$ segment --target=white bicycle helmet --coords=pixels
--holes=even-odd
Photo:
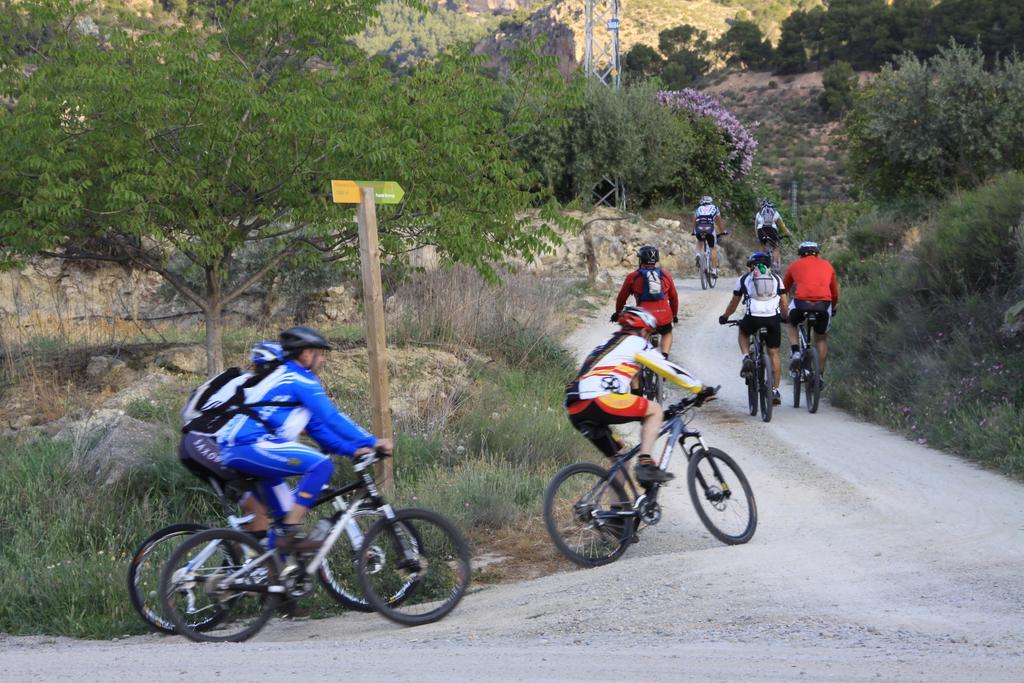
[[[706,195],[701,197],[699,201],[699,205],[706,205],[713,204],[713,200],[711,196],[706,196]]]
[[[260,365],[284,359],[283,351],[280,344],[273,342],[262,342],[253,346],[250,353],[250,360],[255,364]]]

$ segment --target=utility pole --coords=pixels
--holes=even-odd
[[[621,85],[619,30],[620,24],[620,0],[586,0],[585,19],[585,70],[588,78],[598,85],[618,89]],[[614,206],[624,211],[626,207],[625,188],[620,178],[610,175],[604,175],[601,181],[593,190],[594,206]]]

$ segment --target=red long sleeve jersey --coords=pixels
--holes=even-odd
[[[659,326],[670,324],[678,313],[678,295],[672,278],[665,270],[661,270],[662,288],[666,296],[659,300],[653,301],[640,301],[640,297],[644,292],[645,283],[639,269],[627,275],[616,300],[615,311],[621,311],[630,296],[634,297],[638,306],[650,312],[654,315]]]
[[[792,292],[795,284],[796,291],[793,297],[798,300],[811,301],[830,301],[834,307],[838,302],[839,292],[835,271],[829,262],[813,254],[799,258],[790,265],[785,275],[783,283],[787,291]]]

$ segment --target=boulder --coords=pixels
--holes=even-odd
[[[86,375],[99,385],[106,386],[119,386],[125,383],[130,374],[127,364],[123,361],[112,356],[100,355],[91,357],[86,368]]]
[[[159,367],[172,372],[207,375],[207,360],[205,347],[198,345],[191,345],[166,349],[157,354],[153,362]]]
[[[163,441],[171,441],[175,435],[166,427],[147,423],[112,411],[98,411],[90,420],[79,424],[72,434],[72,455],[71,468],[101,487],[108,487],[118,482],[132,471],[149,465],[153,447]],[[100,439],[91,448],[87,446],[98,434]]]

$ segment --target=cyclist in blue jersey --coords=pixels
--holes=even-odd
[[[317,376],[326,361],[326,353],[332,347],[317,331],[305,326],[296,326],[281,332],[280,339],[285,361],[259,382],[245,390],[245,404],[265,404],[257,409],[236,415],[216,434],[224,465],[260,478],[263,495],[275,519],[280,520],[275,535],[275,545],[284,552],[313,552],[323,542],[306,538],[299,525],[333,472],[333,464],[329,456],[297,440],[304,430],[326,452],[351,457],[377,449],[389,454],[394,446],[390,439],[381,439],[369,433],[336,408],[327,396]],[[303,475],[293,495],[284,478]]]

